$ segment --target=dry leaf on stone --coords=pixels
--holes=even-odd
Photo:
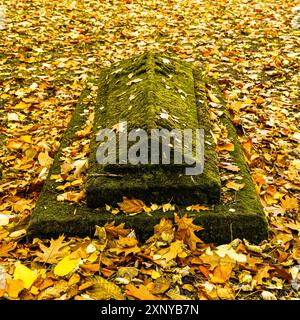
[[[182,217],[179,217],[176,213],[174,216],[175,224],[177,224],[178,228],[176,232],[176,238],[181,240],[188,245],[190,250],[195,250],[197,246],[197,243],[202,243],[202,240],[198,238],[195,234],[195,232],[202,230],[203,230],[203,228],[194,224],[193,223],[194,218],[189,218],[186,214]]]
[[[130,199],[124,198],[122,202],[118,204],[121,210],[126,214],[134,213],[138,213],[142,212],[145,205],[145,204],[142,200],[134,199]]]
[[[242,189],[246,186],[245,185],[244,183],[240,184],[233,181],[230,181],[226,183],[226,187],[230,189],[236,190],[237,191]]]

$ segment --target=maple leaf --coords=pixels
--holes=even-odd
[[[119,236],[119,238],[116,242],[116,246],[117,245],[115,248],[110,248],[109,251],[111,252],[115,252],[118,256],[120,253],[124,253],[125,255],[126,256],[132,253],[135,254],[140,252],[142,250],[137,246],[138,242],[135,238],[129,237],[125,237]]]
[[[174,237],[174,233],[175,229],[172,223],[171,219],[162,218],[159,223],[160,224],[155,225],[154,230],[154,235],[147,240],[147,244],[148,243],[159,240],[160,239],[165,242],[170,243],[173,241]]]
[[[194,232],[196,232],[204,229],[200,226],[194,225],[193,222],[194,218],[188,218],[187,214],[185,214],[181,219],[176,213],[174,216],[175,223],[177,224],[178,228],[176,232],[176,238],[182,240],[188,245],[191,250],[196,250],[197,244],[198,243],[202,243],[202,240],[197,237]]]
[[[298,209],[298,200],[295,198],[289,197],[288,195],[283,199],[281,199],[281,203],[283,208],[287,211],[289,210]]]
[[[51,264],[57,263],[58,259],[63,257],[67,255],[69,251],[69,249],[67,246],[69,242],[63,242],[65,238],[62,234],[57,240],[51,239],[50,244],[50,246],[48,247],[41,243],[39,243],[39,247],[44,252],[37,252],[35,253],[38,258],[37,259],[38,261]]]
[[[145,203],[141,200],[135,199],[131,199],[123,198],[123,202],[119,203],[118,204],[120,208],[125,214],[136,213],[142,212],[145,205]]]
[[[104,226],[105,229],[108,235],[109,235],[113,238],[117,236],[120,236],[125,237],[132,231],[129,229],[124,229],[125,223],[122,223],[117,226],[115,226],[115,221],[110,222],[112,223],[106,223]]]

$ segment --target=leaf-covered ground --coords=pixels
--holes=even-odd
[[[0,297],[7,299],[261,299],[297,299],[299,295],[297,281],[300,258],[300,220],[298,215],[300,154],[299,110],[300,8],[295,1],[224,0],[220,1],[182,0],[160,1],[82,1],[0,0],[0,146],[1,172],[0,193]],[[156,226],[152,237],[144,244],[137,242],[133,230],[112,224],[97,228],[95,239],[66,238],[62,235],[57,239],[34,239],[31,243],[26,242],[26,226],[62,136],[80,93],[84,87],[89,86],[93,98],[97,88],[93,80],[97,78],[99,68],[147,50],[176,54],[183,60],[202,63],[207,74],[219,82],[241,139],[257,190],[260,195],[270,226],[269,238],[258,246],[241,239],[219,246],[201,243],[195,234],[198,229],[189,218],[175,216],[174,223],[164,219]],[[89,123],[81,132],[80,151],[71,152],[74,162],[64,164],[65,173],[77,171],[77,180],[61,190],[83,186],[80,177],[88,151]],[[154,209],[144,208],[142,202],[125,202],[118,208],[128,213]],[[80,201],[85,194],[72,192],[60,194],[61,200]],[[238,190],[242,185],[227,182],[227,188]],[[234,173],[236,167],[225,163],[222,168]],[[226,142],[219,149],[230,152],[230,147]],[[224,132],[217,128],[216,135],[218,142]],[[211,95],[212,114],[217,100]],[[199,203],[193,210],[206,210]],[[165,210],[173,210],[172,205],[165,204]]]

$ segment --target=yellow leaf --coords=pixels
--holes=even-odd
[[[38,156],[38,160],[41,166],[44,167],[50,167],[50,164],[51,166],[53,160],[48,154],[48,152],[40,152]]]
[[[154,279],[154,280],[159,278],[160,276],[161,278],[161,274],[158,272],[154,270],[152,270],[151,274],[151,278]]]
[[[211,101],[216,103],[220,103],[220,100],[210,91],[209,90],[208,95]]]
[[[226,183],[226,187],[230,189],[233,189],[237,191],[243,189],[245,185],[244,183],[240,184],[233,181],[230,181]]]
[[[124,197],[123,202],[119,203],[118,204],[121,210],[125,213],[137,213],[142,212],[145,205],[145,204],[142,200],[134,199],[129,199],[125,198]]]
[[[79,265],[81,261],[81,258],[79,257],[73,258],[72,253],[64,258],[55,266],[54,270],[54,274],[58,276],[64,276],[75,270]]]
[[[195,211],[199,212],[201,211],[205,211],[209,210],[209,208],[205,206],[199,205],[193,205],[186,208],[186,209],[190,211]]]
[[[217,293],[220,299],[225,300],[233,300],[235,298],[235,294],[233,289],[228,285],[225,285],[224,288],[217,288]]]
[[[281,202],[282,206],[285,210],[289,210],[298,209],[298,200],[296,198],[292,198],[288,196],[287,196],[283,199],[281,199]]]
[[[26,102],[21,101],[21,102],[14,106],[14,109],[25,109],[29,107],[31,105],[24,103]]]
[[[32,142],[31,137],[30,135],[23,135],[25,136],[21,136],[19,139],[24,142],[29,143],[31,143]]]
[[[22,280],[24,284],[24,288],[29,289],[33,283],[37,278],[37,271],[35,270],[33,271],[31,270],[20,262],[21,261],[17,261],[15,265],[15,268],[13,276],[14,280]]]
[[[172,242],[170,246],[166,248],[160,249],[157,253],[156,257],[160,259],[153,259],[155,260],[159,260],[163,259],[167,262],[176,258],[177,256],[182,257],[182,258],[187,256],[186,250],[184,245],[183,241],[179,240],[174,241],[176,242]]]
[[[175,210],[175,205],[173,205],[169,203],[165,204],[162,205],[163,211],[163,212],[172,211],[170,210]]]
[[[95,276],[93,279],[93,284],[92,288],[87,291],[88,295],[94,299],[97,300],[110,299],[112,298],[118,300],[125,300],[125,298],[120,288],[115,284],[99,276]]]

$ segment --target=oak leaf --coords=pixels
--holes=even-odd
[[[65,237],[62,235],[63,236],[59,236],[59,238],[55,240],[51,238],[50,245],[49,247],[48,247],[41,243],[39,243],[39,247],[44,252],[36,252],[37,260],[41,262],[52,264],[57,263],[59,258],[61,258],[65,256],[69,253],[69,247],[66,246],[70,243],[68,242],[64,242]]]

